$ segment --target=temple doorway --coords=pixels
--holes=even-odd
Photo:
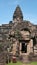
[[[22,45],[21,49],[22,53],[27,53],[27,47],[26,43],[23,42]]]

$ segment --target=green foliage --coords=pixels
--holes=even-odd
[[[15,38],[19,40],[22,38],[21,34],[19,30],[16,30],[15,33]]]

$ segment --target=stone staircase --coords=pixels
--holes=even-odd
[[[37,61],[37,55],[30,55],[30,57],[27,55],[22,55],[22,60],[20,60],[24,63],[30,63],[31,61],[35,62],[33,61]]]
[[[31,59],[31,61],[37,61],[37,55],[34,55]]]
[[[25,63],[29,63],[30,61],[28,57],[28,55],[22,55],[22,62]]]

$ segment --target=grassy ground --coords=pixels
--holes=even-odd
[[[22,65],[22,63],[21,62],[13,63],[12,62],[6,65]]]
[[[12,63],[12,62],[6,65],[37,65],[37,62],[33,62],[26,64],[20,63],[22,62]]]

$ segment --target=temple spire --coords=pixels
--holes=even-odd
[[[23,15],[20,7],[18,6],[20,5],[18,5],[15,10],[13,16],[13,20],[16,19],[24,20],[23,19]]]

